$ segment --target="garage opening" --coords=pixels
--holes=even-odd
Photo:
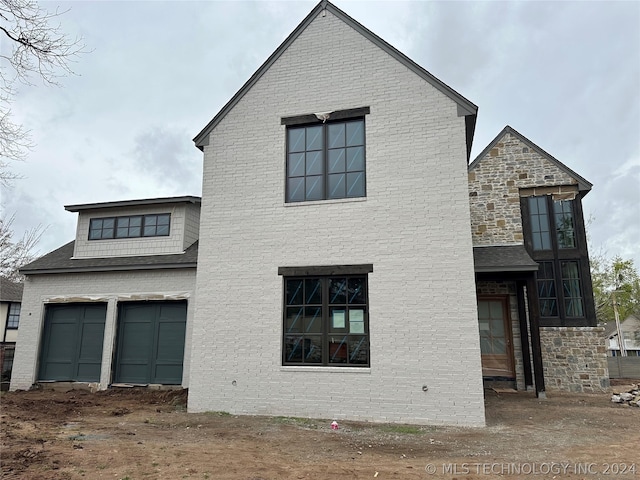
[[[100,377],[107,303],[94,303],[92,304],[74,304],[46,305],[45,320],[40,359],[39,380],[44,381],[66,381],[99,382]]]
[[[114,383],[180,385],[182,381],[187,309],[187,301],[162,301],[160,302],[124,302],[119,305],[118,330]]]

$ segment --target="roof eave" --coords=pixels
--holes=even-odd
[[[164,197],[145,199],[128,200],[107,202],[83,204],[65,205],[64,209],[70,212],[77,212],[87,210],[110,208],[118,208],[127,207],[166,204],[173,204],[184,203],[197,204],[201,203],[201,198],[196,196],[180,196],[178,197]]]
[[[27,270],[20,270],[20,273],[27,276],[31,275],[50,274],[75,273],[107,272],[122,271],[136,271],[153,270],[176,269],[188,269],[197,268],[197,262],[191,262],[187,263],[174,263],[151,265],[133,265],[111,266],[97,266],[75,267],[51,268],[46,268]]]
[[[474,273],[489,273],[512,272],[534,272],[538,270],[538,265],[534,266],[528,265],[524,265],[522,266],[511,266],[499,267],[501,266],[493,267],[474,267]]]

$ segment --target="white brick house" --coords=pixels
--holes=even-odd
[[[27,266],[22,315],[11,389],[49,381],[93,382],[103,389],[115,384],[168,384],[189,387],[188,410],[431,424],[484,425],[483,381],[501,381],[544,397],[546,377],[550,388],[595,392],[608,384],[602,337],[595,326],[581,203],[591,184],[508,126],[468,167],[477,107],[327,1],[321,1],[193,141],[204,153],[202,197],[176,197],[66,206],[78,215],[77,239]],[[546,217],[547,230],[532,230],[532,199],[560,212]],[[553,243],[553,249],[535,247],[534,238]],[[552,298],[550,285],[567,290]]]
[[[194,140],[204,152],[203,201],[192,349],[189,411],[221,410],[236,413],[307,416],[400,422],[484,425],[484,414],[466,172],[476,107],[328,2],[321,2]],[[334,308],[328,291],[347,278],[347,290],[365,290],[355,307],[347,301]],[[319,118],[321,112],[330,113],[324,124]],[[315,287],[324,293],[311,300]],[[305,294],[294,298],[300,286]]]

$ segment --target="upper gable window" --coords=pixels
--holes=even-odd
[[[119,238],[130,238],[160,236],[168,236],[170,232],[170,214],[153,214],[149,215],[122,216],[116,217],[96,218],[90,219],[89,236],[89,240],[95,240]]]
[[[286,203],[295,202],[362,197],[366,196],[365,139],[365,124],[364,115],[370,110],[366,107],[361,109],[348,110],[330,113],[327,123],[314,122],[315,115],[283,119],[283,123],[287,125]]]
[[[574,219],[572,201],[568,200],[553,200],[545,196],[528,197],[531,229],[531,239],[534,250],[550,250],[553,248],[552,241],[552,224],[555,231],[555,242],[558,249],[572,249],[577,247],[576,242]],[[550,223],[550,218],[548,204],[551,200],[552,204],[554,221]]]

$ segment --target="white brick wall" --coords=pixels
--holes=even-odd
[[[187,299],[187,322],[183,371],[183,386],[187,387],[189,383],[189,372],[191,337],[194,309],[195,269],[85,274],[61,274],[28,276],[25,282],[22,304],[22,309],[11,382],[11,390],[28,389],[37,379],[38,358],[45,311],[45,304],[65,302],[70,303],[96,301],[108,303],[104,337],[100,388],[105,389],[111,382],[111,372],[112,358],[115,348],[117,305],[118,301],[136,300]]]
[[[236,413],[285,415],[401,422],[484,425],[484,411],[468,199],[464,119],[457,116],[455,103],[328,12],[315,20],[213,131],[205,151],[196,312],[194,319],[189,411],[221,410]],[[281,367],[282,279],[277,273],[278,266],[355,264],[373,263],[374,271],[369,277],[371,368],[362,369]],[[367,198],[360,200],[284,205],[285,127],[279,124],[283,116],[370,106],[371,114],[366,116]]]
[[[198,228],[199,206],[189,205],[188,210],[185,204],[177,205],[156,205],[136,207],[114,208],[85,211],[80,212],[78,219],[76,239],[74,254],[74,258],[94,258],[124,256],[175,254],[180,254],[198,238]],[[89,225],[91,218],[152,214],[171,213],[170,236],[128,238],[124,239],[88,240]]]

